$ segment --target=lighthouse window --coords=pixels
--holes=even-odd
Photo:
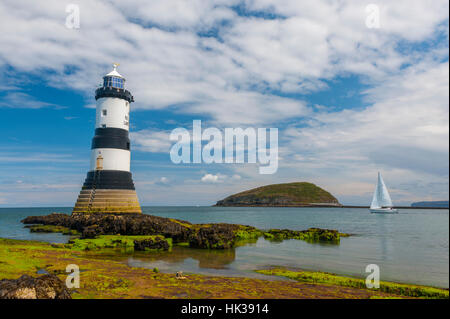
[[[124,89],[124,79],[120,78],[112,77],[105,77],[104,80],[104,87],[111,87]]]
[[[104,109],[102,111],[102,116],[107,116],[107,111],[108,110]]]

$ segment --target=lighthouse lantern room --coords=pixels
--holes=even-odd
[[[129,122],[130,103],[135,101],[129,91],[125,89],[125,78],[117,72],[118,64],[114,64],[114,69],[103,77],[103,85],[95,91],[96,107],[96,116],[95,135],[92,139],[90,168],[72,213],[141,213],[141,210],[130,171],[130,155]]]

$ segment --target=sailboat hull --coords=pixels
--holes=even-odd
[[[393,208],[371,208],[370,211],[372,213],[389,214],[394,214],[398,213],[398,210]]]

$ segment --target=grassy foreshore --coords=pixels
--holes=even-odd
[[[389,283],[390,289],[386,291],[367,289],[359,284],[355,284],[355,279],[316,272],[298,273],[279,268],[259,271],[268,274],[288,277],[295,280],[277,281],[248,278],[209,276],[193,274],[185,274],[185,279],[177,279],[174,273],[162,273],[156,270],[129,267],[126,263],[107,257],[98,258],[99,250],[91,250],[73,249],[73,246],[57,245],[32,241],[25,241],[6,239],[0,239],[0,279],[15,279],[24,274],[38,276],[37,272],[44,270],[48,272],[57,274],[60,279],[64,281],[67,275],[65,271],[68,264],[77,264],[80,268],[80,288],[75,289],[72,293],[72,298],[364,298],[410,298],[414,297],[439,298],[448,298],[448,290],[417,286]],[[428,294],[423,293],[412,295],[406,291],[419,291],[432,292]],[[116,254],[121,254],[119,249]]]
[[[336,285],[344,287],[351,287],[355,288],[366,289],[366,284],[364,279],[355,278],[340,276],[333,274],[321,272],[301,271],[296,271],[283,268],[270,268],[272,269],[257,270],[257,272],[262,274],[280,276],[306,283]],[[449,291],[447,290],[437,288],[418,285],[412,285],[381,281],[378,291],[406,297],[427,298],[449,298]]]

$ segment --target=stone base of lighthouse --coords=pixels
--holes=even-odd
[[[132,179],[131,173],[126,171],[102,170],[89,171],[72,213],[142,213]]]

